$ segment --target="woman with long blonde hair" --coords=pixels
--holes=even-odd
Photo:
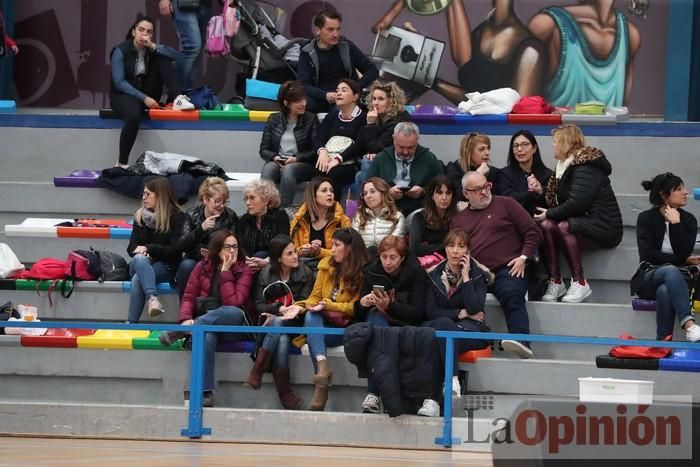
[[[133,258],[130,264],[131,287],[128,317],[128,323],[138,323],[146,300],[149,316],[154,317],[163,313],[164,309],[158,298],[156,283],[172,281],[181,259],[181,252],[179,242],[186,216],[177,203],[173,190],[167,178],[159,177],[146,183],[142,197],[142,207],[137,210],[134,216],[134,224],[127,251]]]
[[[476,133],[472,132],[463,137],[460,144],[460,156],[458,160],[448,163],[445,174],[453,180],[455,193],[458,194],[460,201],[467,201],[462,190],[462,179],[465,173],[471,171],[475,171],[483,175],[494,186],[493,190],[497,189],[494,184],[498,177],[499,169],[492,166],[490,157],[491,143],[490,137],[482,133]]]

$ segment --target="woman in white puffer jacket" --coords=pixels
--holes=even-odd
[[[389,192],[389,186],[382,178],[372,177],[364,182],[360,191],[361,195],[357,212],[352,221],[352,227],[360,233],[368,248],[377,246],[387,235],[405,236],[407,232],[404,216],[397,208],[393,199]]]

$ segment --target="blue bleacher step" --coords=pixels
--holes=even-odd
[[[16,113],[16,104],[14,100],[0,100],[0,113]]]

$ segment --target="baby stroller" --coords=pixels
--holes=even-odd
[[[236,90],[239,95],[245,96],[245,78],[252,78],[277,83],[296,78],[296,67],[298,62],[301,46],[308,40],[304,39],[288,39],[278,31],[283,23],[285,12],[281,9],[275,6],[267,4],[262,5],[253,0],[236,0],[240,19],[240,29],[231,41],[231,59],[243,66],[243,72],[237,76]],[[259,108],[267,103],[246,101],[246,107],[262,110],[278,110],[275,102],[272,109]]]

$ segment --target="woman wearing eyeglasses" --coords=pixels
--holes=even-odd
[[[304,194],[304,202],[292,219],[290,225],[291,236],[297,249],[299,256],[309,265],[315,268],[319,259],[330,256],[331,252],[333,235],[336,230],[350,225],[350,219],[346,216],[340,203],[336,201],[332,181],[326,177],[314,177],[306,186]]]
[[[213,233],[222,230],[235,232],[238,224],[238,217],[234,211],[227,206],[229,195],[229,190],[224,180],[217,177],[209,177],[201,184],[198,192],[200,203],[187,211],[188,218],[183,227],[183,232],[180,242],[180,249],[186,254],[186,258],[182,260],[177,270],[176,275],[179,297],[182,298],[190,274],[198,261],[202,259],[202,253],[206,251],[206,247]]]
[[[277,235],[269,243],[270,263],[258,275],[254,290],[254,297],[256,309],[260,315],[265,317],[264,325],[277,327],[286,326],[303,326],[301,319],[292,320],[282,320],[281,310],[295,301],[309,297],[314,283],[314,273],[300,261],[294,244],[288,235]],[[298,410],[304,402],[292,391],[290,383],[289,360],[290,335],[284,334],[266,334],[258,351],[254,365],[244,384],[257,391],[261,387],[263,374],[272,366],[272,373],[281,404],[286,410]]]
[[[346,327],[353,320],[355,303],[359,298],[363,275],[363,268],[368,259],[367,251],[361,236],[353,228],[344,228],[333,233],[332,255],[321,260],[318,266],[318,274],[312,291],[308,298],[295,302],[292,306],[280,308],[283,320],[292,320],[303,314],[306,327]],[[309,334],[307,338],[312,361],[315,371],[313,379],[315,390],[308,408],[315,411],[323,411],[328,398],[328,388],[332,379],[332,372],[327,359],[326,346],[337,346],[343,343],[342,335],[329,335]]]
[[[246,316],[244,309],[251,309],[250,302],[253,279],[253,273],[246,263],[245,251],[240,247],[238,238],[232,232],[218,231],[212,237],[208,245],[209,255],[197,264],[190,275],[184,295],[180,305],[179,320],[182,325],[242,325],[257,321]],[[214,406],[215,372],[215,355],[218,340],[238,341],[244,339],[242,333],[205,333],[204,354],[204,407]],[[189,334],[181,331],[170,331],[160,333],[159,340],[164,345],[170,345],[178,339],[185,337]],[[189,391],[184,394],[188,401]]]
[[[510,142],[507,166],[499,171],[497,185],[501,196],[510,196],[520,203],[531,215],[535,213],[535,208],[539,205],[544,205],[544,187],[548,178],[552,175],[552,171],[544,165],[535,136],[529,130],[519,130],[512,137]]]
[[[361,187],[361,196],[358,210],[352,221],[352,227],[359,232],[368,248],[373,248],[375,252],[378,245],[386,236],[391,235],[402,237],[406,234],[406,226],[403,214],[397,209],[394,200],[389,191],[389,185],[382,179],[378,177],[372,177],[364,182]]]
[[[492,184],[495,195],[496,191],[495,183],[498,177],[499,170],[491,165],[490,153],[491,143],[490,139],[487,135],[479,133],[469,133],[462,138],[460,146],[460,158],[447,164],[446,169],[446,175],[452,179],[455,192],[459,197],[459,201],[467,201],[462,191],[462,179],[465,173],[469,171],[475,171],[483,175]]]
[[[543,301],[556,301],[561,298],[563,302],[578,303],[590,296],[592,292],[589,284],[585,279],[581,257],[581,241],[585,239],[605,248],[614,248],[621,242],[623,230],[621,214],[610,180],[612,166],[601,150],[587,145],[580,129],[574,125],[564,125],[552,130],[554,157],[556,161],[554,176],[550,177],[545,188],[545,200],[547,208],[536,208],[535,218],[539,223],[544,237],[541,248],[550,280]],[[571,283],[568,290],[562,281],[558,255],[563,252],[572,273]]]

